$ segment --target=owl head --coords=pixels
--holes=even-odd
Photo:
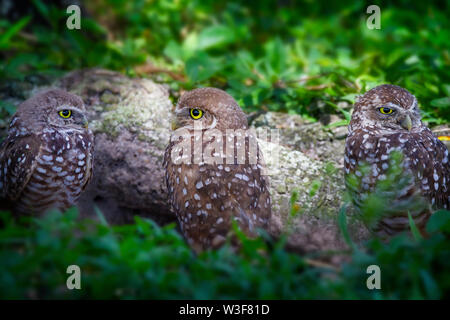
[[[421,121],[421,117],[416,98],[406,90],[398,86],[386,84],[375,87],[364,94],[355,104],[354,110],[350,124],[350,130],[354,130],[360,128],[364,128],[372,130],[377,129],[383,133],[398,132],[404,132],[413,131],[422,125]]]
[[[185,128],[193,130],[195,125],[201,125],[202,130],[215,129],[221,130],[232,129],[247,129],[247,118],[233,97],[224,91],[216,88],[199,88],[185,93],[180,98],[175,109],[175,117],[173,125],[173,129]]]
[[[57,130],[71,130],[82,131],[87,129],[87,123],[86,110],[83,102],[81,98],[75,95],[59,89],[52,89],[37,94],[19,105],[16,116],[20,121],[21,126],[38,131],[45,128],[51,128]]]

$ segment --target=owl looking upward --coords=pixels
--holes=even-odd
[[[166,179],[169,192],[169,199],[186,239],[196,252],[218,247],[224,243],[232,228],[233,219],[241,231],[250,236],[256,235],[256,228],[265,228],[271,216],[271,205],[267,177],[263,175],[264,163],[256,141],[248,131],[247,118],[234,99],[224,91],[213,88],[201,88],[185,93],[178,102],[176,109],[175,131],[166,150],[165,157]],[[184,131],[184,142],[189,142],[189,147],[181,152],[181,141],[176,133]],[[196,140],[200,143],[200,153],[199,161],[195,161]],[[255,149],[251,149],[249,141],[256,142]],[[238,154],[245,154],[241,162]],[[214,161],[208,161],[209,156],[214,157]],[[185,160],[177,163],[181,157]]]
[[[447,147],[422,123],[416,98],[406,90],[394,85],[381,85],[367,92],[356,102],[349,128],[349,135],[346,141],[345,158],[345,170],[346,176],[353,174],[361,180],[357,185],[347,182],[347,187],[357,208],[361,210],[369,194],[373,192],[379,182],[385,180],[392,164],[391,157],[393,151],[401,152],[403,158],[401,165],[401,174],[390,191],[385,192],[380,200],[385,201],[385,211],[379,220],[371,229],[381,238],[388,238],[402,231],[409,229],[408,213],[410,213],[417,227],[423,232],[426,223],[433,210],[442,208],[450,209],[450,172],[449,153]],[[368,170],[361,170],[365,164]]]
[[[53,89],[38,94],[19,105],[16,114],[12,117],[7,138],[0,146],[0,198],[2,207],[10,209],[19,214],[39,214],[51,209],[58,209],[62,211],[75,204],[80,195],[88,183],[92,175],[93,147],[93,134],[87,127],[84,102],[78,97],[58,89]]]

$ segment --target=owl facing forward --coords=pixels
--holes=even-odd
[[[224,91],[213,88],[201,88],[185,93],[179,100],[175,110],[176,116],[174,130],[165,154],[166,179],[171,205],[178,218],[179,223],[186,239],[196,252],[218,247],[224,243],[230,233],[234,220],[241,231],[250,236],[256,235],[257,228],[265,228],[270,218],[271,208],[267,177],[263,174],[264,163],[255,138],[248,130],[247,118],[234,99]]]
[[[357,184],[351,183],[346,179],[348,189],[357,208],[363,210],[369,195],[378,188],[380,200],[384,203],[382,215],[371,228],[380,237],[387,238],[410,228],[408,212],[419,229],[423,232],[426,222],[433,211],[441,208],[450,209],[450,172],[449,153],[447,147],[422,123],[416,98],[406,90],[400,87],[392,85],[381,85],[367,92],[356,102],[349,127],[349,135],[346,141],[345,158],[345,171],[347,178],[352,175],[360,180]],[[383,182],[390,176],[392,168],[397,162],[400,171],[390,183],[391,187],[383,189]],[[394,156],[397,152],[400,156],[400,161],[396,162]]]
[[[75,204],[82,192],[89,182],[92,174],[93,148],[93,134],[87,127],[84,102],[78,97],[58,89],[53,89],[38,94],[19,105],[16,113],[11,120],[7,137],[0,146],[0,200],[3,208],[10,209],[19,214],[39,214],[51,209],[58,209],[62,211]]]

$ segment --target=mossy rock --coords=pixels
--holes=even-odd
[[[176,221],[168,205],[163,166],[163,155],[170,136],[170,126],[173,106],[167,88],[148,79],[126,77],[120,73],[99,69],[87,69],[72,72],[53,82],[49,85],[28,87],[23,93],[24,98],[51,87],[59,87],[80,96],[86,104],[91,127],[95,135],[94,179],[78,203],[82,216],[96,216],[95,206],[99,208],[110,223],[132,223],[134,215],[149,217],[161,224]],[[298,251],[339,250],[346,248],[337,226],[337,213],[343,201],[344,185],[342,170],[342,156],[344,140],[336,138],[334,133],[319,123],[307,123],[297,115],[268,112],[255,119],[251,125],[257,131],[279,128],[280,140],[278,144],[260,140],[270,178],[271,194],[273,201],[273,216],[270,227],[270,233],[276,236],[289,231],[289,244]],[[357,222],[350,225],[356,240],[364,238],[363,228]],[[298,199],[291,203],[291,198],[294,193]]]

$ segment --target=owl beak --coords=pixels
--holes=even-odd
[[[406,115],[403,119],[402,121],[401,119],[400,125],[405,129],[409,131],[410,131],[412,127],[412,123],[411,119],[409,115]]]
[[[171,123],[171,128],[173,131],[177,129],[179,126],[177,121],[175,120],[174,119]]]
[[[87,118],[88,117],[83,116],[83,118],[80,124],[86,129],[88,129],[89,124]]]

